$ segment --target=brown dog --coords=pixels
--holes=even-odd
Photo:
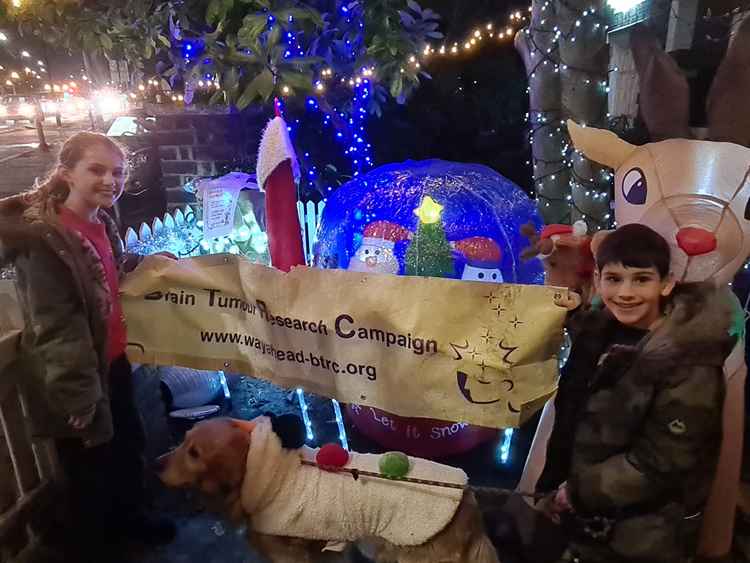
[[[266,534],[253,528],[253,513],[247,513],[247,504],[242,500],[256,482],[246,482],[248,464],[255,462],[249,456],[256,423],[229,419],[212,419],[198,424],[188,432],[183,443],[174,451],[160,458],[159,476],[166,486],[192,488],[220,498],[231,519],[248,523],[248,541],[272,562],[314,563],[325,560],[322,553],[327,541]],[[356,539],[356,543],[370,554],[379,563],[498,563],[497,553],[485,533],[481,515],[472,492],[465,490],[459,504],[447,526],[421,545],[397,546],[383,538],[369,536]],[[286,450],[285,460],[293,459],[292,464],[299,465],[300,456],[294,456],[294,450]],[[361,519],[366,520],[370,515],[362,515]]]

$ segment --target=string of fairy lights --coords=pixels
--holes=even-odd
[[[611,227],[612,215],[608,209],[612,174],[605,170],[601,170],[598,177],[581,177],[574,164],[586,162],[584,156],[573,149],[567,135],[564,119],[573,113],[561,103],[557,108],[533,109],[525,116],[529,125],[528,140],[533,149],[534,142],[539,142],[542,135],[560,139],[559,159],[546,160],[533,156],[529,162],[533,169],[536,203],[542,211],[554,204],[562,204],[563,209],[567,208],[566,216],[555,218],[554,222],[572,222],[574,211],[591,226],[597,230]],[[596,96],[601,96],[602,113],[593,122],[604,124],[609,116],[606,103],[609,92],[609,74],[619,69],[613,68],[601,75],[586,68],[580,68],[563,58],[562,42],[574,43],[586,34],[596,37],[604,45],[609,27],[604,12],[593,6],[580,10],[567,29],[555,24],[551,1],[547,0],[541,7],[538,22],[530,24],[524,31],[529,49],[529,56],[533,64],[527,70],[527,78],[530,82],[540,72],[565,73],[569,77],[577,77],[579,88],[594,88]],[[569,175],[570,192],[560,198],[547,193],[550,183],[557,183],[563,175]],[[549,40],[542,46],[533,39],[541,33]],[[544,16],[549,11],[551,16]]]

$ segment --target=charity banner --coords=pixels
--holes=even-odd
[[[296,268],[287,274],[234,255],[213,255],[177,261],[149,256],[122,284],[122,299],[128,326],[128,354],[133,362],[233,371],[265,379],[285,387],[297,387],[344,402],[379,408],[403,416],[433,418],[498,428],[517,426],[538,410],[556,389],[557,361],[566,310],[554,304],[555,294],[563,290],[543,286],[478,283],[446,279],[365,274],[348,271]]]

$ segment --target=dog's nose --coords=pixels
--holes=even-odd
[[[716,238],[714,234],[704,229],[696,227],[687,227],[679,230],[676,237],[678,245],[688,256],[696,256],[706,254],[716,249],[717,245]]]

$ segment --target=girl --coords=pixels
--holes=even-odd
[[[66,473],[72,512],[66,520],[89,539],[124,535],[149,542],[171,541],[175,531],[173,523],[146,516],[142,456],[145,440],[134,400],[131,367],[125,355],[126,329],[118,297],[119,275],[136,261],[126,259],[115,223],[103,209],[111,208],[123,191],[126,177],[126,159],[123,149],[105,135],[83,132],[71,136],[62,147],[56,167],[47,180],[31,191],[0,201],[0,264],[15,265],[18,292],[26,327],[22,340],[21,383],[25,391],[34,435],[55,439],[60,461]],[[68,530],[64,535],[78,545],[77,535]]]

